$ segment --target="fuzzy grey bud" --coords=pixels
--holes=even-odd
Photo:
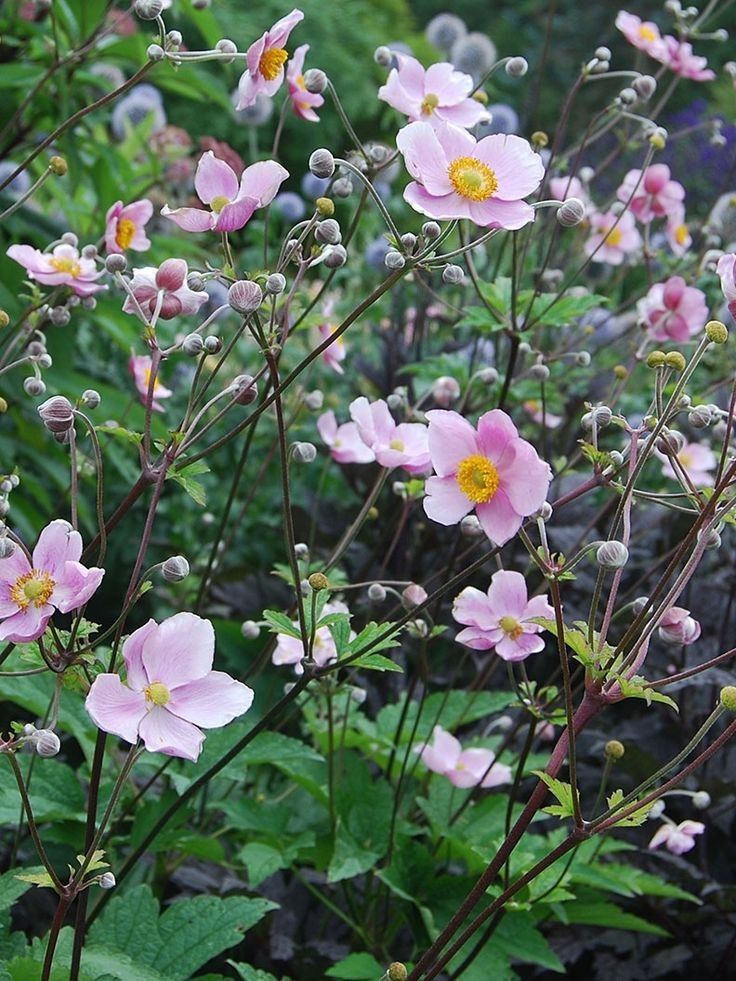
[[[319,390],[314,390],[306,394],[304,398],[304,403],[307,408],[313,411],[318,411],[323,407],[324,399],[323,393]]]
[[[404,256],[398,251],[393,250],[386,253],[384,260],[385,266],[390,270],[401,270],[405,265],[406,261]]]
[[[688,415],[688,421],[690,425],[697,429],[707,428],[712,421],[711,413],[707,405],[697,405],[691,409]]]
[[[171,47],[179,48],[183,42],[183,38],[181,32],[177,30],[172,30],[167,32],[166,39],[168,43]]]
[[[209,335],[203,340],[204,348],[207,354],[216,354],[222,349],[222,341],[217,335]]]
[[[482,369],[477,373],[477,377],[485,384],[490,385],[495,384],[498,380],[498,371],[493,367],[489,367]]]
[[[322,94],[327,87],[327,76],[323,70],[316,68],[311,68],[304,75],[304,86],[307,91],[314,94]]]
[[[332,177],[335,170],[335,162],[333,154],[327,148],[321,148],[316,150],[310,155],[308,164],[310,172],[315,176],[323,179]]]
[[[422,234],[428,241],[432,241],[438,237],[441,233],[441,227],[436,221],[427,221],[422,226]]]
[[[135,0],[133,7],[136,14],[140,19],[147,20],[155,20],[162,12],[163,8],[163,4],[162,0]]]
[[[372,583],[367,590],[368,597],[372,603],[382,603],[386,597],[386,589],[379,583]]]
[[[252,640],[257,639],[260,633],[260,629],[257,623],[252,620],[246,620],[241,625],[241,633],[245,639]]]
[[[292,454],[293,458],[297,463],[310,464],[316,459],[317,453],[316,447],[312,443],[306,442],[297,442],[292,445]]]
[[[685,443],[685,440],[681,433],[670,430],[662,431],[655,444],[657,450],[666,455],[676,456],[682,449]]]
[[[286,278],[280,273],[271,273],[266,280],[266,291],[270,294],[277,295],[283,292],[286,286]]]
[[[703,810],[709,807],[711,803],[711,796],[705,791],[701,790],[694,793],[692,799],[692,803],[695,808],[699,810]]]
[[[598,60],[603,61],[610,61],[612,54],[611,50],[605,46],[600,46],[595,50],[594,55]]]
[[[175,555],[170,557],[163,563],[162,570],[163,578],[168,582],[176,583],[182,581],[189,575],[190,567],[189,563],[185,557],[181,555]]]
[[[584,220],[586,213],[586,209],[584,203],[578,198],[571,197],[565,200],[556,213],[556,217],[559,224],[563,227],[573,227],[579,224]]]
[[[46,428],[53,433],[60,433],[67,432],[74,425],[74,414],[72,404],[65,396],[53,396],[38,406],[37,410]]]
[[[591,362],[591,354],[587,351],[581,351],[575,353],[574,358],[576,365],[583,367],[589,366]]]
[[[510,77],[521,77],[526,75],[529,66],[527,60],[520,56],[516,56],[509,59],[506,64],[505,68],[506,74]]]
[[[184,338],[182,342],[182,350],[187,356],[196,357],[200,355],[204,348],[204,342],[200,334],[195,333],[191,333]]]
[[[618,93],[618,100],[620,104],[627,107],[635,104],[638,99],[638,95],[634,88],[630,87],[625,87]]]
[[[709,550],[716,550],[720,548],[722,543],[721,535],[719,533],[716,529],[711,529],[703,535],[702,531],[698,533],[698,541],[701,542],[705,536],[705,548]]]
[[[642,75],[632,83],[632,87],[642,101],[648,101],[656,91],[657,87],[657,81],[652,75]]]
[[[116,253],[107,256],[105,260],[105,267],[108,273],[114,274],[124,272],[126,269],[128,264],[124,255]]]
[[[652,805],[647,815],[649,820],[657,820],[661,817],[665,810],[665,802],[661,799],[657,799]]]
[[[46,386],[42,380],[32,376],[24,380],[23,387],[27,395],[35,397],[45,394]]]
[[[411,253],[416,245],[417,239],[416,235],[409,232],[401,235],[400,242],[404,249],[409,253]]]
[[[255,282],[251,280],[238,280],[228,289],[228,301],[231,308],[244,315],[252,313],[259,308],[263,300],[263,293],[260,286]]]
[[[380,46],[374,50],[374,61],[382,67],[388,67],[391,65],[393,57],[390,49],[386,46]]]
[[[165,57],[165,53],[163,48],[159,44],[153,43],[148,46],[146,53],[148,60],[154,62],[161,62]]]
[[[456,379],[450,376],[441,376],[434,381],[432,388],[432,396],[436,404],[443,408],[448,408],[455,401],[459,398],[461,390],[459,384]]]
[[[116,885],[116,880],[114,874],[108,871],[102,874],[99,878],[98,883],[100,888],[107,890],[113,889]]]
[[[538,381],[546,381],[550,376],[550,369],[544,364],[539,363],[531,366],[529,372],[530,377]]]
[[[305,561],[309,559],[309,546],[305,543],[296,543],[294,546],[294,553],[298,561]]]
[[[56,326],[65,326],[70,322],[71,318],[70,311],[64,306],[57,306],[51,309],[49,316],[50,321]]]
[[[60,241],[64,244],[74,247],[78,247],[78,237],[72,232],[66,232],[62,234]]]
[[[97,246],[93,244],[88,244],[83,247],[81,251],[82,257],[86,259],[91,259],[93,260],[97,258],[98,254]]]
[[[59,737],[51,729],[40,729],[35,731],[31,739],[31,742],[36,753],[41,757],[48,758],[56,756],[60,750],[61,746]]]
[[[621,542],[615,540],[611,540],[600,545],[596,552],[596,560],[601,567],[609,569],[618,569],[624,567],[628,561],[629,555],[627,547]]]
[[[48,353],[44,352],[38,356],[35,360],[39,367],[43,369],[47,369],[51,367],[53,362],[51,357]]]
[[[93,296],[88,296],[83,298],[82,299],[82,307],[88,310],[92,310],[96,309],[97,303],[97,299]]]
[[[347,177],[340,177],[333,183],[332,190],[335,196],[341,198],[347,198],[353,193],[353,182]]]
[[[460,523],[460,530],[462,535],[469,538],[475,538],[484,535],[484,531],[479,520],[475,515],[471,514],[464,517]]]
[[[341,239],[341,230],[338,221],[332,218],[327,218],[317,224],[314,235],[316,240],[320,243],[334,245],[340,243]]]
[[[464,271],[461,266],[453,264],[447,264],[442,271],[442,280],[444,284],[454,285],[461,284],[464,279]]]
[[[246,374],[241,374],[234,379],[230,387],[235,399],[236,403],[242,405],[248,405],[256,399],[258,394],[257,386],[252,375]]]
[[[232,40],[225,38],[218,40],[216,46],[216,50],[223,54],[234,55],[238,53],[237,45]]]
[[[342,267],[347,261],[347,253],[344,247],[340,244],[329,247],[329,252],[325,254],[324,265],[330,269],[336,269]]]
[[[205,290],[206,286],[206,281],[204,277],[200,272],[194,271],[188,273],[186,280],[188,288],[196,292],[201,292]]]
[[[84,406],[91,410],[97,409],[101,401],[101,397],[98,391],[91,389],[83,390],[81,397],[81,401]]]

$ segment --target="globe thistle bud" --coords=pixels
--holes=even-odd
[[[665,429],[657,439],[655,445],[657,450],[667,456],[676,456],[682,449],[685,443],[685,440],[682,434],[676,431]]]
[[[612,761],[618,761],[625,755],[625,746],[618,740],[612,739],[607,742],[605,746],[604,751],[606,758]]]
[[[506,73],[509,77],[521,77],[527,74],[529,65],[526,59],[520,56],[516,56],[509,59],[506,63],[505,69]]]
[[[661,817],[665,810],[665,804],[664,800],[660,798],[653,803],[647,815],[649,820],[657,820]]]
[[[249,640],[253,640],[257,639],[260,633],[260,628],[256,622],[252,620],[246,620],[241,625],[241,633],[244,638]]]
[[[99,887],[105,890],[113,889],[116,885],[116,880],[114,874],[110,870],[100,875],[98,882]]]
[[[322,591],[329,588],[329,581],[327,576],[321,572],[314,572],[308,578],[308,583],[312,590],[316,592]]]
[[[333,183],[332,190],[335,196],[343,199],[349,197],[353,191],[353,184],[349,177],[340,177]]]
[[[550,370],[545,364],[540,363],[530,366],[529,373],[530,377],[538,381],[546,381],[550,376]]]
[[[325,255],[324,264],[328,269],[336,269],[342,267],[347,261],[347,252],[343,246],[339,244],[338,245],[330,246]]]
[[[200,334],[192,333],[184,337],[182,344],[182,350],[187,356],[196,357],[200,355],[204,348],[204,342]]]
[[[393,250],[386,253],[384,260],[384,264],[388,269],[393,271],[402,269],[406,263],[405,257],[400,252]]]
[[[15,543],[9,537],[0,537],[0,560],[6,559],[13,555],[16,549]]]
[[[464,517],[460,523],[460,531],[463,536],[469,538],[475,538],[480,537],[485,534],[479,520],[476,515],[472,514]]]
[[[304,403],[307,408],[313,411],[318,411],[323,407],[324,401],[324,394],[319,390],[314,390],[306,394],[304,398]]]
[[[432,241],[436,239],[441,233],[441,227],[436,221],[427,221],[422,226],[421,231],[425,239]]]
[[[317,241],[323,244],[335,245],[341,242],[341,229],[338,221],[332,218],[329,218],[319,222],[316,226],[314,234]]]
[[[216,50],[223,54],[230,55],[235,55],[238,51],[237,45],[232,40],[225,38],[218,40],[216,46]]]
[[[498,380],[498,371],[493,367],[488,367],[480,370],[477,374],[478,379],[485,384],[490,385],[495,384]]]
[[[63,157],[54,154],[49,161],[49,169],[55,176],[65,176],[68,171],[68,165],[66,161]]]
[[[387,46],[383,45],[376,48],[374,52],[374,61],[379,65],[383,67],[390,67],[393,59],[392,51]]]
[[[327,76],[323,70],[316,68],[311,68],[304,75],[304,86],[307,91],[314,94],[322,94],[327,87]]]
[[[731,712],[736,712],[736,687],[732,686],[726,686],[721,690],[719,698],[720,704],[727,710]]]
[[[695,808],[699,810],[703,810],[709,807],[711,803],[711,797],[705,790],[701,790],[694,793],[692,797],[692,803]]]
[[[148,60],[155,63],[162,61],[165,57],[164,49],[158,44],[152,43],[146,48],[146,53]]]
[[[335,171],[335,162],[333,154],[327,148],[321,148],[312,152],[309,158],[308,166],[311,173],[315,176],[323,179],[332,177]]]
[[[691,426],[696,429],[703,429],[708,427],[712,421],[712,417],[708,405],[697,405],[691,409],[688,415],[688,421]]]
[[[455,14],[444,12],[433,17],[426,26],[425,35],[430,44],[446,53],[450,51],[455,43],[467,35],[467,29],[463,20]]]
[[[23,387],[26,394],[32,397],[42,396],[46,390],[46,384],[40,379],[33,376],[24,380]]]
[[[318,213],[324,217],[330,217],[334,215],[335,209],[334,203],[329,197],[321,196],[315,200],[315,206]]]
[[[368,588],[367,592],[369,600],[374,603],[383,603],[386,597],[386,589],[379,583],[372,583]]]
[[[642,75],[632,83],[632,87],[642,101],[648,101],[653,95],[657,88],[657,81],[652,75]]]
[[[602,543],[596,551],[596,561],[601,567],[609,569],[619,569],[624,567],[628,561],[629,557],[629,553],[627,547],[621,542],[613,540]]]
[[[257,397],[258,393],[257,386],[252,375],[246,374],[242,374],[237,376],[230,385],[230,389],[234,396],[234,401],[240,405],[247,405],[253,402]]]
[[[728,330],[723,322],[715,320],[710,320],[705,326],[705,332],[708,340],[716,344],[724,344],[728,338]]]
[[[306,442],[297,442],[292,445],[292,454],[293,458],[297,463],[310,464],[316,459],[317,453],[316,447],[312,443]]]
[[[556,213],[556,217],[559,224],[563,227],[573,227],[579,224],[584,220],[586,213],[586,209],[584,203],[578,198],[571,197],[565,200]]]
[[[230,307],[239,313],[246,315],[254,312],[260,307],[263,300],[263,293],[261,287],[255,282],[251,280],[238,280],[229,287],[228,294],[228,300]]]
[[[31,738],[31,742],[36,753],[43,758],[50,758],[55,756],[60,752],[61,744],[59,737],[51,729],[37,729]]]
[[[268,293],[272,295],[277,295],[283,292],[286,287],[286,278],[280,273],[272,273],[267,277],[265,286]]]
[[[139,18],[145,20],[154,20],[163,12],[163,4],[162,0],[135,0],[133,7],[134,11]]]
[[[107,256],[105,260],[105,268],[107,272],[111,274],[122,273],[127,269],[127,260],[124,255],[118,253],[114,253]]]
[[[184,580],[190,574],[190,567],[189,563],[185,557],[181,555],[175,555],[170,557],[163,563],[162,570],[162,576],[167,582],[176,583]]]
[[[52,308],[49,314],[49,320],[56,326],[66,326],[71,321],[71,315],[69,309],[65,306],[57,306]]]
[[[74,411],[71,403],[65,396],[55,396],[48,399],[36,408],[47,430],[53,433],[61,433],[66,432],[74,426]]]
[[[443,408],[448,408],[455,401],[459,398],[461,390],[459,384],[456,379],[450,376],[441,376],[434,381],[432,388],[432,396],[436,404]]]
[[[217,335],[210,335],[205,338],[203,343],[206,353],[210,355],[217,354],[222,348],[222,341]]]
[[[454,264],[447,264],[442,271],[442,282],[449,285],[454,285],[461,284],[464,279],[464,271],[461,266]]]

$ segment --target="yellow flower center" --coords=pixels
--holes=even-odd
[[[25,610],[32,602],[38,609],[46,604],[53,593],[55,582],[47,572],[33,569],[18,578],[10,590],[10,600],[17,604],[20,609]]]
[[[500,618],[499,623],[500,627],[510,639],[515,640],[523,634],[523,628],[519,622],[512,616],[507,615]]]
[[[439,105],[439,97],[433,93],[429,93],[424,98],[421,104],[421,114],[424,116],[430,116]]]
[[[219,214],[226,205],[230,203],[230,199],[222,195],[218,195],[211,200],[210,205],[212,211]]]
[[[288,58],[288,53],[285,49],[279,48],[270,48],[263,52],[259,61],[258,69],[261,75],[268,81],[272,81],[277,78]]]
[[[129,247],[135,233],[136,227],[133,221],[129,219],[124,218],[118,221],[115,238],[117,246],[124,250]]]
[[[144,387],[147,391],[150,387],[151,373],[151,368],[146,368],[144,372]],[[159,379],[155,378],[153,386],[153,390],[154,396],[158,390],[160,386]]]
[[[81,273],[81,267],[78,261],[70,258],[52,258],[50,261],[50,265],[59,272],[63,272],[68,273],[74,277],[78,277]]]
[[[623,234],[619,227],[615,227],[608,232],[605,238],[605,242],[606,244],[614,247],[619,246],[623,238]]]
[[[402,451],[405,449],[405,445],[403,441],[399,439],[392,439],[389,444],[390,448],[397,451]]]
[[[485,201],[498,190],[498,182],[495,172],[487,165],[476,157],[464,156],[454,159],[448,169],[448,177],[456,192],[462,197],[475,201]]]
[[[301,89],[305,91],[306,87],[304,76],[300,74],[296,79],[296,86]]]
[[[147,700],[157,706],[165,706],[170,701],[171,697],[169,689],[161,682],[155,682],[144,688],[144,694]]]
[[[679,246],[685,245],[689,236],[688,226],[684,224],[680,224],[676,229],[674,234],[675,240]]]
[[[642,24],[639,29],[639,36],[644,40],[649,41],[653,41],[657,40],[657,34],[655,30],[648,26],[644,24]]]
[[[457,484],[470,501],[477,504],[486,503],[492,499],[499,487],[499,477],[497,469],[489,459],[479,454],[474,454],[467,457],[460,462],[456,476]]]

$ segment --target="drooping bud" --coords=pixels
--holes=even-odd
[[[53,396],[38,406],[37,410],[46,428],[53,433],[65,433],[74,426],[74,413],[72,405],[65,396]]]
[[[316,199],[315,204],[316,209],[319,214],[324,217],[331,217],[335,211],[335,206],[333,201],[329,197],[321,196]]]
[[[310,464],[315,460],[317,453],[316,447],[312,443],[306,442],[295,442],[292,447],[292,455],[294,460],[298,463]]]
[[[477,516],[473,514],[464,517],[460,523],[460,530],[462,535],[468,538],[476,538],[484,535],[484,531]]]
[[[708,406],[704,404],[694,406],[688,414],[688,422],[693,428],[700,429],[706,428],[712,423],[712,418],[710,410]]]
[[[372,603],[382,603],[386,597],[386,590],[382,584],[378,583],[372,583],[367,590],[368,597]]]
[[[217,354],[222,348],[222,341],[217,335],[208,335],[204,340],[204,350],[210,355]]]
[[[699,810],[703,810],[709,807],[711,803],[711,796],[705,791],[701,790],[694,793],[692,797],[692,803],[695,808]]]
[[[660,798],[653,803],[647,815],[649,820],[656,820],[661,817],[665,810],[665,804],[664,800]]]
[[[642,75],[633,82],[632,86],[642,101],[648,101],[656,91],[657,85],[656,79],[650,75]]]
[[[601,567],[611,569],[618,569],[624,567],[628,561],[629,557],[629,553],[627,547],[621,542],[614,540],[610,540],[600,545],[596,552],[596,560]]]
[[[340,177],[333,184],[332,190],[336,197],[343,198],[349,197],[353,191],[353,182],[347,177]]]
[[[324,265],[330,269],[336,269],[342,267],[347,261],[347,252],[341,244],[328,247],[330,251],[326,251],[324,261]]]
[[[390,270],[394,271],[402,269],[406,263],[405,257],[400,252],[392,250],[387,252],[384,261],[385,266]]]
[[[612,761],[616,761],[622,758],[625,753],[625,746],[618,740],[612,739],[606,743],[604,751],[607,758]]]
[[[648,367],[657,369],[664,366],[666,357],[665,353],[662,351],[656,350],[649,353],[646,362]]]
[[[263,293],[260,286],[255,282],[251,280],[238,280],[228,289],[228,301],[231,308],[244,315],[252,313],[259,308],[263,300]]]
[[[449,285],[454,285],[461,284],[464,279],[464,271],[461,266],[454,264],[447,264],[442,271],[442,282]]]
[[[307,91],[314,94],[322,94],[325,90],[327,86],[327,77],[324,71],[318,68],[311,68],[304,75],[304,86]]]
[[[133,6],[136,14],[140,19],[147,20],[155,20],[162,12],[163,8],[163,4],[162,0],[136,0]]]
[[[332,177],[335,170],[335,162],[333,154],[327,148],[321,148],[312,152],[309,158],[308,166],[311,173],[315,176],[323,179]]]
[[[257,398],[258,392],[257,386],[253,377],[248,374],[241,374],[236,377],[231,384],[230,389],[234,395],[235,402],[240,405],[247,405],[253,402]]]
[[[493,367],[489,367],[482,369],[477,373],[477,377],[485,384],[490,385],[495,384],[498,380],[498,371]]]
[[[31,743],[37,755],[46,758],[50,758],[55,756],[60,752],[61,744],[59,737],[51,729],[40,729],[35,731],[31,739]]]
[[[541,363],[533,364],[529,369],[529,376],[535,380],[540,381],[546,381],[550,376],[550,369],[545,365]]]
[[[46,390],[46,384],[40,379],[33,376],[25,379],[23,383],[23,387],[26,394],[32,397],[42,396]]]
[[[556,217],[559,224],[563,227],[573,227],[579,224],[584,220],[586,213],[585,204],[578,198],[571,197],[566,199],[556,213]]]
[[[190,569],[189,563],[185,557],[181,555],[175,555],[170,557],[163,563],[162,570],[163,577],[166,581],[174,583],[182,581],[189,575]]]
[[[52,308],[49,314],[49,320],[56,326],[66,326],[71,321],[71,315],[69,309],[65,306],[60,305]]]
[[[515,56],[508,60],[505,67],[506,74],[510,77],[521,77],[526,75],[529,66],[527,60],[520,56]]]
[[[162,61],[165,57],[164,49],[158,44],[152,43],[146,48],[146,53],[148,60],[155,63]]]
[[[722,543],[721,535],[715,528],[711,528],[704,534],[702,530],[699,532],[697,537],[699,542],[700,542],[705,538],[704,546],[706,550],[716,550],[720,548]]]
[[[182,342],[182,351],[187,355],[191,357],[196,357],[200,355],[204,348],[204,342],[200,334],[195,333],[191,333],[184,338]]]
[[[328,218],[318,223],[315,229],[315,238],[319,243],[333,245],[338,244],[341,240],[341,230],[338,221],[332,218]]]
[[[669,456],[676,456],[683,448],[685,444],[685,440],[680,432],[669,430],[664,430],[656,441],[656,449],[662,453]]]
[[[55,176],[65,176],[68,171],[68,165],[66,161],[63,157],[54,154],[49,161],[49,169]]]
[[[387,46],[383,45],[376,48],[374,54],[374,61],[382,67],[388,67],[391,65],[393,57],[391,50]]]
[[[432,396],[436,404],[443,408],[448,408],[460,395],[461,390],[459,384],[456,379],[450,376],[442,376],[434,381],[432,388]]]
[[[422,226],[421,230],[423,235],[428,241],[432,241],[441,235],[441,227],[436,221],[427,221]]]
[[[320,390],[316,389],[306,394],[304,398],[304,403],[306,407],[313,411],[319,410],[323,407],[324,401],[324,395]]]
[[[234,55],[238,53],[237,45],[231,39],[223,38],[218,41],[216,45],[216,50],[223,54],[230,55]]]
[[[113,889],[116,885],[116,880],[114,874],[108,871],[102,874],[99,878],[98,883],[101,888],[107,890]]]

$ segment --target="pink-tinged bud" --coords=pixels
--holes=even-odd
[[[260,286],[256,282],[248,280],[239,280],[230,287],[228,293],[228,300],[230,307],[242,314],[248,314],[253,312],[259,308],[263,300],[263,293]]]
[[[411,609],[423,603],[427,598],[427,593],[419,584],[413,583],[405,588],[402,592],[402,598],[404,605],[407,609]]]
[[[460,386],[456,379],[450,376],[442,376],[434,382],[432,389],[432,395],[436,404],[445,409],[449,407],[460,395]]]
[[[244,374],[236,377],[233,381],[231,388],[236,395],[235,400],[239,405],[248,405],[256,399],[258,394],[257,386],[252,375]]]
[[[69,400],[63,396],[55,396],[48,399],[39,406],[37,410],[46,428],[54,434],[66,432],[72,428],[74,423],[74,415],[73,408]]]

